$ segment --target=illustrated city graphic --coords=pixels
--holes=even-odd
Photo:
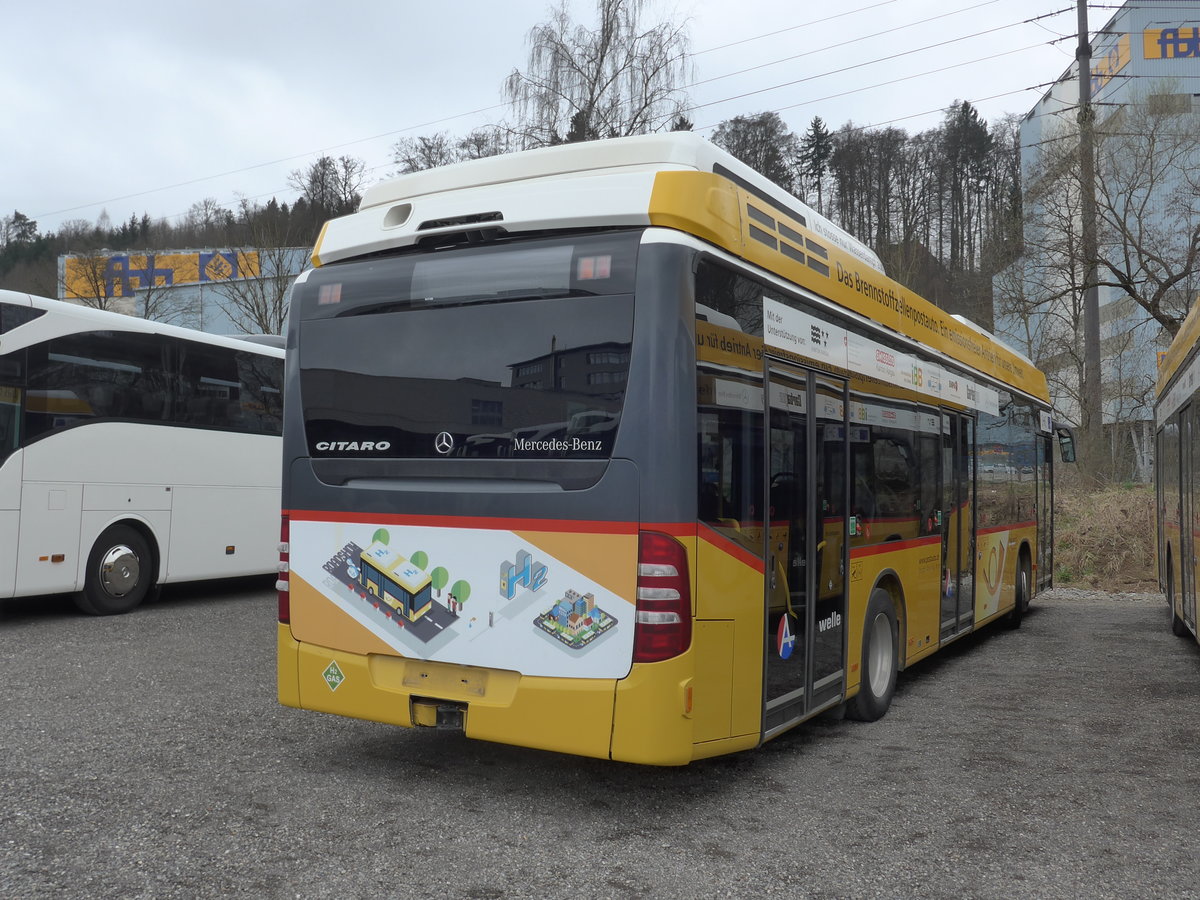
[[[409,635],[427,644],[464,616],[474,587],[464,579],[453,580],[450,571],[419,549],[406,556],[391,546],[391,533],[380,527],[366,549],[351,541],[325,563],[323,569],[346,589],[372,619],[403,630]],[[531,620],[532,627],[547,635],[569,650],[582,651],[619,623],[615,617],[598,606],[594,593],[569,590]],[[512,603],[525,592],[536,593],[546,587],[550,568],[524,549],[499,565],[497,589],[502,602]],[[479,623],[480,628],[493,626],[495,613],[489,613],[487,623]],[[469,627],[476,626],[472,616]]]

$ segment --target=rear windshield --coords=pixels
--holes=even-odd
[[[299,358],[307,444],[312,457],[421,458],[532,458],[597,459],[610,457],[624,399],[633,321],[633,286],[639,233],[626,231],[433,250],[325,266],[296,287],[292,306],[300,311]]]

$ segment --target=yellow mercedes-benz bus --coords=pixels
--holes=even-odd
[[[1167,600],[1172,631],[1178,636],[1200,638],[1196,615],[1197,579],[1200,575],[1197,541],[1200,528],[1200,456],[1194,449],[1200,433],[1200,366],[1200,306],[1193,306],[1160,365],[1156,396],[1156,439],[1155,470],[1158,534],[1157,541],[1159,582]]]
[[[1034,594],[1051,580],[1051,426],[1046,381],[1030,362],[969,322],[944,312],[889,279],[871,250],[706,140],[681,132],[569,145],[458,164],[398,178],[370,189],[357,213],[327,223],[294,292],[288,338],[278,684],[282,704],[391,723],[462,728],[469,737],[638,763],[673,764],[754,747],[820,712],[838,707],[867,721],[887,711],[900,670],[990,621],[1018,622]],[[429,606],[415,618],[370,601],[358,576],[365,548],[385,545],[419,570],[409,580],[432,588]]]

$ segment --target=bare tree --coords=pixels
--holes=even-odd
[[[460,159],[455,144],[446,132],[440,132],[433,135],[410,138],[400,138],[392,148],[393,161],[397,167],[396,175],[402,175],[450,164]]]
[[[300,192],[307,201],[327,216],[339,216],[351,212],[358,206],[365,181],[366,166],[362,159],[343,155],[337,158],[322,156],[304,170],[294,170],[288,177],[289,185]]]
[[[1097,127],[1095,142],[1099,286],[1108,291],[1101,316],[1102,423],[1109,439],[1095,451],[1106,458],[1093,459],[1088,469],[1099,477],[1144,477],[1149,473],[1155,353],[1178,329],[1200,285],[1200,183],[1195,166],[1200,157],[1200,138],[1192,127],[1190,94],[1182,99],[1158,85],[1153,93],[1123,106]],[[1004,334],[1020,344],[1047,374],[1059,413],[1087,430],[1092,424],[1083,395],[1082,299],[1086,268],[1082,245],[1081,183],[1074,121],[1065,120],[1061,129],[1042,140],[1038,161],[1026,171],[1024,251],[1019,285],[1008,284],[997,304],[997,313],[1004,313]]]
[[[797,179],[796,165],[800,154],[800,142],[776,112],[764,112],[754,115],[740,116],[721,122],[713,134],[713,142],[785,190],[792,191]]]
[[[551,20],[532,29],[529,35],[530,50],[527,71],[513,70],[504,87],[517,119],[512,129],[520,149],[566,142],[647,133],[666,129],[682,119],[687,103],[682,87],[689,69],[687,24],[659,24],[645,29],[640,22],[645,0],[597,0],[597,24],[593,30],[572,23],[565,1],[553,10]]]
[[[512,148],[511,136],[504,130],[498,127],[477,128],[458,141],[456,149],[460,160],[475,159],[495,156],[510,152]]]
[[[1200,285],[1200,132],[1196,131],[1191,94],[1173,94],[1165,84],[1157,92],[1126,106],[1097,129],[1097,210],[1100,241],[1099,284],[1122,290],[1172,337],[1178,330]]]
[[[307,247],[298,246],[301,242],[296,226],[283,216],[274,215],[243,200],[240,217],[241,223],[249,239],[249,245],[238,252],[239,265],[246,257],[245,253],[255,253],[258,261],[257,271],[239,271],[236,277],[223,282],[214,288],[220,306],[237,328],[246,333],[282,334],[286,321],[291,285],[307,261]]]
[[[476,128],[461,138],[455,139],[445,132],[409,138],[401,138],[392,146],[392,160],[396,167],[395,175],[408,174],[462,161],[496,156],[509,152],[512,148],[512,136],[504,129],[497,126]]]
[[[212,246],[220,246],[226,242],[228,230],[233,225],[233,214],[214,198],[209,197],[192,204],[185,216],[182,226],[183,236],[189,243]]]
[[[244,333],[261,334],[281,334],[286,320],[290,286],[303,267],[297,260],[303,258],[304,248],[274,247],[262,247],[255,250],[238,251],[240,261],[248,251],[257,255],[259,269],[257,274],[247,273],[220,283],[214,289],[219,298],[217,302],[236,327]]]
[[[158,254],[151,249],[136,257],[130,256],[131,263],[136,259],[142,264],[133,287],[136,292],[136,301],[140,301],[138,311],[147,319],[192,327],[198,325],[199,311],[199,296],[191,292],[179,290],[167,279],[167,271],[159,272]]]
[[[121,279],[113,277],[111,268],[112,254],[107,250],[91,250],[83,253],[69,254],[63,258],[59,275],[61,297],[91,308],[129,313],[133,311],[132,300],[123,296]]]

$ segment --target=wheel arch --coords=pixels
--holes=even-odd
[[[899,671],[903,671],[906,667],[906,656],[905,649],[907,644],[908,617],[904,591],[899,575],[895,570],[889,567],[879,572],[867,595],[867,604],[877,588],[887,592],[891,598],[897,623],[897,662]]]
[[[154,525],[144,517],[138,514],[119,514],[105,520],[89,534],[81,536],[78,558],[79,562],[76,577],[76,590],[82,590],[86,574],[86,567],[88,558],[97,541],[108,529],[116,525],[124,525],[138,532],[146,541],[152,555],[152,564],[151,571],[155,574],[151,585],[152,589],[161,583],[165,576],[164,557]]]
[[[1030,577],[1027,588],[1028,594],[1027,603],[1031,604],[1036,593],[1036,587],[1038,583],[1037,563],[1032,543],[1029,538],[1023,538],[1018,548],[1016,564],[1018,568],[1014,573],[1014,585],[1016,585],[1017,572],[1020,566],[1025,563],[1028,567]],[[1016,592],[1014,587],[1014,598]]]
[[[1175,597],[1177,582],[1175,576],[1173,547],[1168,539],[1165,543],[1166,557],[1166,563],[1161,586],[1169,606],[1173,612],[1175,608]]]

